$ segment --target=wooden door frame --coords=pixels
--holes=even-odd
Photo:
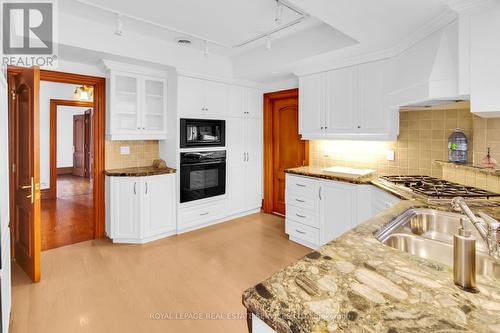
[[[49,189],[45,189],[41,191],[42,199],[56,199],[57,193],[57,110],[58,106],[82,107],[86,107],[94,109],[94,102],[72,100],[54,99],[50,99],[50,185]]]
[[[93,206],[94,228],[94,239],[100,239],[105,237],[105,190],[104,186],[105,182],[104,171],[105,155],[105,130],[106,108],[106,79],[103,77],[99,77],[41,69],[40,72],[40,81],[45,81],[59,83],[93,86],[93,115],[92,119],[93,137],[93,152],[94,156],[93,175]],[[9,66],[7,69],[9,88],[9,92],[11,89],[11,79],[26,69],[21,67]],[[10,118],[13,119],[9,114],[9,142],[13,142]],[[12,165],[13,157],[12,143],[9,152],[9,165]],[[11,180],[10,185],[12,195],[13,187],[13,183]],[[11,195],[10,199],[12,204],[14,197]],[[13,112],[9,106],[9,113]],[[13,227],[10,232],[14,232]],[[13,211],[11,208],[11,215]]]
[[[264,94],[264,187],[263,212],[271,214],[274,210],[274,198],[273,183],[274,165],[273,136],[273,110],[272,108],[274,100],[294,97],[299,98],[299,92],[298,88]],[[308,143],[306,140],[306,160],[309,160],[309,154]]]

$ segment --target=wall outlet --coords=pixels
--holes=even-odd
[[[128,146],[121,146],[120,149],[120,154],[123,155],[129,155],[130,153],[130,147]]]
[[[388,150],[386,155],[386,159],[389,161],[394,161],[395,159],[395,151],[393,150]]]

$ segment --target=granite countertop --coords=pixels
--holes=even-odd
[[[318,167],[308,166],[303,166],[301,167],[285,169],[285,173],[295,174],[299,175],[319,178],[331,180],[340,181],[357,184],[370,184],[370,183],[374,176],[374,174],[371,174],[363,176],[352,175],[341,173],[326,172],[321,170],[322,169]]]
[[[467,293],[456,287],[453,282],[452,268],[433,261],[423,259],[384,245],[374,238],[374,233],[384,225],[410,208],[423,207],[448,210],[448,206],[433,206],[417,200],[405,200],[380,214],[306,256],[244,292],[242,298],[244,306],[278,332],[331,332],[335,331],[358,332],[500,332],[500,281],[477,276],[479,293]],[[492,215],[500,219],[500,206],[483,208]]]
[[[106,170],[104,174],[108,176],[119,177],[135,177],[148,176],[175,173],[176,169],[168,167],[164,168],[158,168],[151,166],[146,167],[137,167],[118,169]]]
[[[495,169],[478,166],[469,163],[465,164],[459,164],[447,161],[437,160],[433,162],[439,165],[452,167],[467,170],[489,174],[497,176],[500,176],[500,169]]]

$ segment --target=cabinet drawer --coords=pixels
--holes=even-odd
[[[317,211],[319,210],[319,197],[312,197],[305,194],[299,191],[286,191],[285,199],[286,205],[294,206],[299,208]]]
[[[314,179],[310,179],[305,177],[296,176],[288,174],[286,176],[286,190],[290,193],[300,195],[298,194],[305,195],[311,197],[318,197],[319,193],[319,181]]]
[[[179,209],[178,226],[180,230],[196,226],[216,219],[219,217],[224,215],[226,204],[226,200],[216,202],[212,202],[198,206],[194,207],[187,207]]]
[[[320,241],[319,230],[315,228],[293,221],[292,221],[287,218],[286,223],[286,231],[289,236],[298,239],[308,242],[315,245],[319,246]]]
[[[286,205],[286,219],[288,219],[299,222],[306,225],[318,228],[319,226],[319,216],[318,212],[312,211],[307,209],[303,209],[290,205]]]

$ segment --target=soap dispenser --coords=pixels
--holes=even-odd
[[[454,234],[454,260],[453,265],[454,283],[466,291],[477,292],[476,285],[476,239],[471,235],[471,231],[467,229],[467,219],[461,219],[461,226],[458,230],[458,234]]]

